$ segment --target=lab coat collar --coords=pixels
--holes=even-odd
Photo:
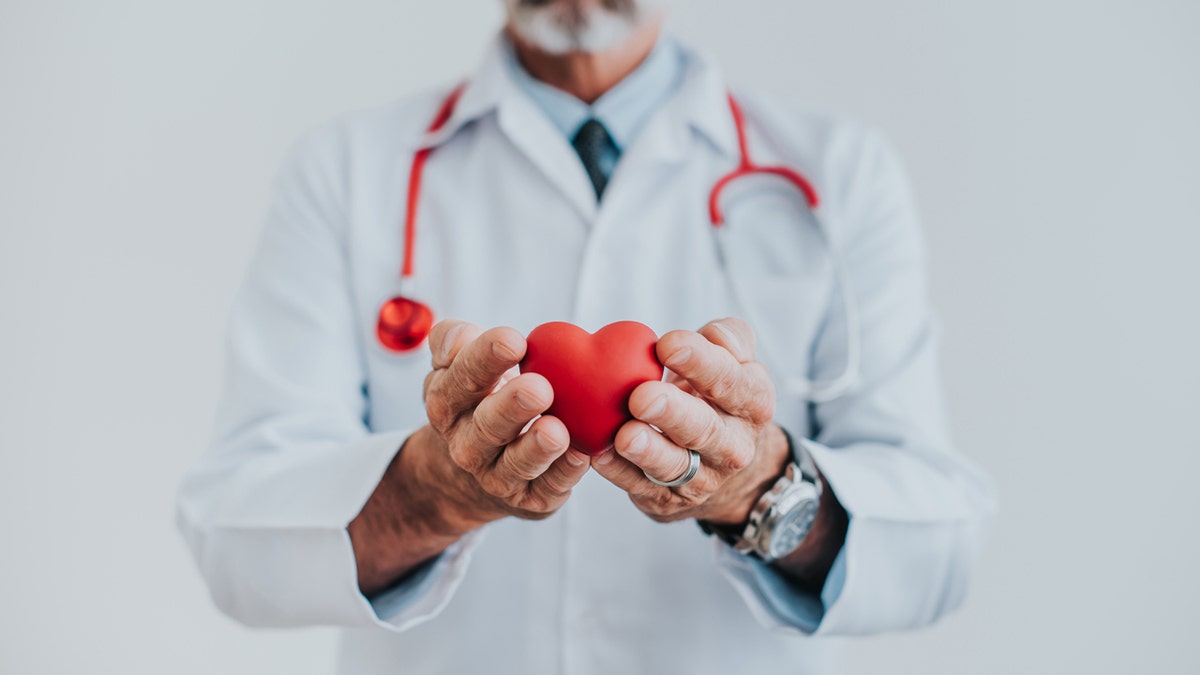
[[[466,125],[494,111],[506,100],[521,93],[505,69],[504,56],[504,36],[500,33],[493,41],[476,73],[465,82],[463,91],[450,118],[438,131],[425,134],[420,142],[419,148],[431,148],[439,146],[453,136]]]
[[[683,43],[687,65],[684,81],[674,100],[669,104],[680,110],[692,129],[706,137],[717,150],[730,157],[737,157],[739,153],[737,134],[729,102],[729,88],[719,68],[709,55]]]
[[[738,153],[737,138],[728,101],[728,90],[720,71],[711,58],[676,38],[686,56],[686,68],[683,81],[675,94],[665,105],[674,119],[681,120],[708,139],[717,149],[728,156],[736,157]],[[492,42],[477,72],[468,80],[452,115],[439,131],[422,135],[419,148],[437,147],[452,137],[466,125],[495,111],[514,99],[526,97],[507,70],[504,52],[506,36],[498,34]],[[682,158],[688,139],[676,134],[651,136],[648,150],[666,159]]]

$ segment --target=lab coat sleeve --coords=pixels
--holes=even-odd
[[[358,589],[355,557],[346,527],[362,507],[412,430],[371,434],[366,425],[365,368],[347,261],[340,142],[336,128],[315,132],[295,148],[281,172],[262,237],[234,304],[228,329],[227,362],[212,446],[183,480],[177,496],[177,522],[219,609],[249,626],[331,625],[383,627],[399,631],[433,617],[445,604],[463,576],[476,537],[466,537],[391,590],[370,601]]]
[[[819,598],[790,585],[772,567],[737,556],[725,543],[715,542],[717,563],[764,626],[783,631],[810,634],[867,634],[927,625],[962,603],[973,563],[995,509],[992,486],[978,468],[953,450],[944,411],[937,362],[937,326],[927,298],[923,249],[914,200],[896,155],[879,133],[860,133],[852,161],[834,183],[841,186],[828,210],[838,215],[830,220],[834,243],[840,251],[859,318],[862,345],[860,382],[851,394],[813,407],[813,438],[799,440],[802,429],[789,429],[809,452],[851,518],[846,540]],[[824,382],[840,376],[847,357],[847,328],[838,289],[828,306],[825,322],[812,348],[812,378]]]

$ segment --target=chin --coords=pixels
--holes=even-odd
[[[657,18],[662,12],[664,2],[660,0],[505,0],[509,22],[517,36],[531,45],[548,53],[559,54],[574,52],[596,53],[606,51],[624,43],[640,28]]]

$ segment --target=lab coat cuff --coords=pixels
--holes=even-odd
[[[477,530],[466,535],[437,556],[425,562],[394,586],[370,598],[366,597],[358,588],[357,563],[347,526],[358,514],[378,485],[391,460],[411,435],[408,431],[377,434],[366,443],[378,445],[382,461],[371,470],[362,472],[363,482],[361,488],[342,506],[334,511],[344,514],[341,527],[343,554],[347,561],[346,576],[353,581],[353,596],[355,619],[349,622],[354,625],[370,625],[396,632],[404,631],[437,616],[450,600],[464,577],[473,551],[483,531]]]
[[[435,616],[445,606],[465,572],[476,535],[464,537],[402,583],[372,601],[365,597],[358,586],[357,562],[347,525],[357,516],[410,434],[406,431],[373,434],[345,446],[317,445],[296,449],[243,471],[234,477],[197,475],[179,503],[179,523],[210,585],[216,604],[231,616],[250,626],[287,626],[332,625],[403,630]],[[192,492],[202,492],[205,484],[221,481],[228,496],[206,514],[203,503],[186,497]]]
[[[880,488],[881,473],[876,461],[881,455],[854,456],[852,452],[834,450],[807,439],[800,441],[812,456],[827,484],[832,488],[850,517],[845,542],[826,583],[825,614],[814,632],[818,635],[862,635],[927,625],[961,601],[967,581],[966,576],[952,571],[969,568],[968,558],[976,547],[962,544],[979,536],[978,518],[967,518],[967,507],[957,501],[949,491],[940,496],[945,507],[938,513],[919,495]]]
[[[449,602],[464,578],[469,567],[472,554],[482,537],[483,530],[476,530],[466,535],[436,557],[424,563],[397,584],[366,601],[374,625],[396,632],[405,631],[437,616]]]
[[[769,564],[755,557],[741,554],[726,542],[714,538],[714,558],[719,570],[734,587],[759,623],[765,627],[783,633],[811,635],[819,629],[825,614],[825,608],[835,603],[841,593],[845,577],[845,564],[844,549],[837,557],[819,595],[795,583]]]

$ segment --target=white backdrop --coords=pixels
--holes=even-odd
[[[735,83],[808,98],[812,106],[873,121],[888,130],[908,161],[926,215],[935,294],[946,328],[945,370],[959,444],[996,477],[1003,509],[966,608],[931,630],[850,642],[852,673],[1200,673],[1200,595],[1196,476],[1200,469],[1200,208],[1200,3],[1184,0],[1087,0],[939,1],[677,0],[676,31],[714,51]],[[290,140],[339,111],[371,105],[470,73],[501,16],[497,0],[105,0],[0,0],[0,579],[0,673],[330,672],[333,631],[253,632],[224,619],[211,606],[172,523],[174,485],[206,441],[215,403],[225,313],[257,233],[271,175]]]

